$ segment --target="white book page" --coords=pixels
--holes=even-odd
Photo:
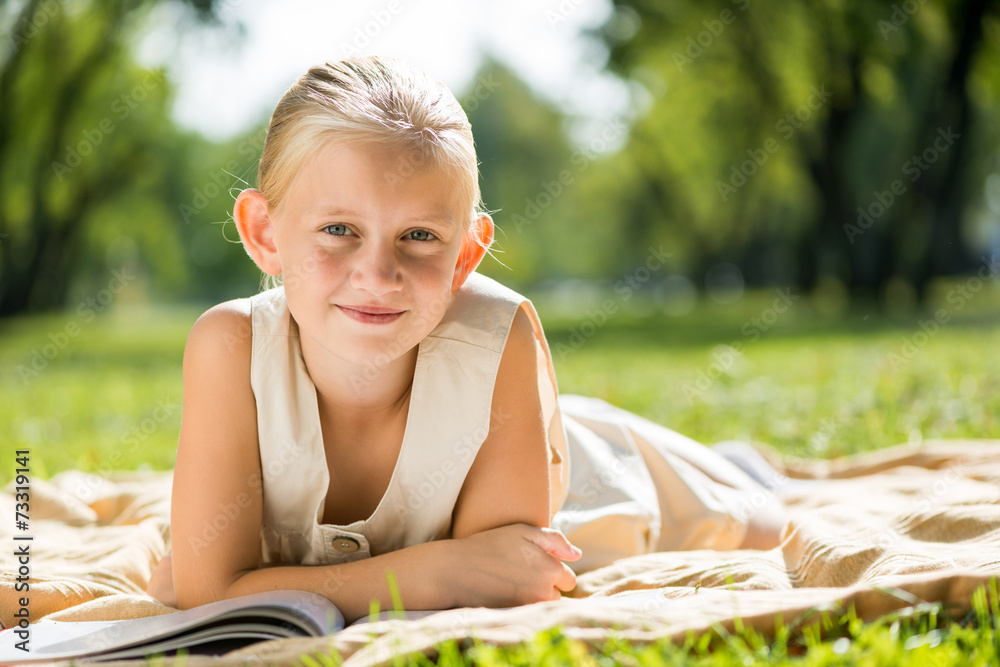
[[[33,660],[49,660],[90,655],[147,643],[155,639],[173,636],[206,624],[229,618],[246,616],[248,622],[258,622],[261,616],[272,617],[274,626],[288,625],[304,626],[311,635],[331,634],[344,627],[343,617],[333,604],[321,596],[303,591],[274,591],[225,600],[174,613],[132,620],[67,622],[43,620],[29,626],[28,652],[15,648],[22,639],[13,628],[0,632],[0,664]]]

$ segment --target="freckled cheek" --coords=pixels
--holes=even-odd
[[[399,259],[399,269],[411,280],[422,283],[431,283],[437,281],[450,280],[454,270],[454,261],[449,261],[448,257],[442,254],[437,256],[404,256]]]
[[[346,277],[345,265],[343,261],[339,261],[319,253],[303,255],[290,266],[285,268],[285,281],[287,285],[291,280],[294,285],[304,287],[326,285],[340,277]]]
[[[423,261],[414,262],[403,269],[404,279],[413,295],[422,295],[417,298],[426,304],[447,301],[451,293],[451,288],[454,272],[454,264],[448,264],[444,258],[437,258],[433,262],[424,257]]]

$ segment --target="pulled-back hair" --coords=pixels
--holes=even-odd
[[[425,164],[444,169],[454,176],[469,205],[466,229],[483,208],[478,180],[478,166],[470,124],[463,109],[447,87],[399,60],[372,56],[348,59],[312,67],[285,92],[271,117],[259,166],[257,183],[271,211],[280,211],[293,180],[300,168],[330,140],[355,143],[371,142],[400,151],[410,159],[409,170]],[[404,177],[404,174],[387,174],[387,178]]]

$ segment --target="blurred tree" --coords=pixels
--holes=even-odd
[[[470,118],[480,162],[481,184],[485,204],[492,210],[497,229],[494,258],[487,258],[479,271],[522,289],[544,280],[575,278],[604,279],[635,266],[628,250],[639,247],[644,256],[649,239],[631,237],[623,231],[625,222],[616,207],[637,180],[630,161],[617,154],[596,150],[590,145],[577,146],[569,137],[565,113],[535,94],[516,74],[499,62],[487,58],[467,92],[459,97]],[[621,134],[625,128],[624,121],[608,121],[612,133]],[[664,241],[664,230],[656,230],[657,242]],[[607,128],[600,127],[597,136]]]
[[[979,259],[964,240],[963,218],[981,195],[984,176],[998,168],[996,151],[1000,130],[1000,22],[996,0],[938,0],[868,3],[815,0],[811,2],[731,0],[662,3],[655,0],[614,0],[614,13],[598,35],[610,50],[609,68],[642,87],[646,106],[624,149],[641,181],[638,195],[621,199],[621,210],[634,234],[672,221],[684,230],[699,261],[698,274],[722,259],[738,263],[750,281],[794,283],[811,290],[823,278],[837,278],[854,294],[875,294],[891,280],[903,279],[922,296],[931,277],[974,269]]]
[[[558,179],[559,172],[569,163],[571,151],[564,132],[562,114],[554,107],[541,100],[510,70],[495,60],[486,59],[466,93],[458,95],[472,125],[480,166],[483,200],[493,214],[497,229],[494,259],[487,259],[481,270],[504,281],[523,285],[545,277],[552,271],[547,262],[556,254],[545,248],[544,240],[560,219],[557,207],[561,196],[553,196],[545,190],[545,183]]]
[[[169,88],[161,73],[143,70],[132,63],[127,45],[155,0],[117,0],[65,3],[54,0],[29,0],[19,3],[0,3],[0,29],[7,36],[0,48],[0,211],[0,316],[64,305],[79,276],[101,271],[103,283],[117,285],[130,280],[129,269],[139,248],[145,248],[152,263],[167,280],[182,281],[183,269],[170,261],[182,257],[170,225],[174,215],[163,194],[168,191],[183,158],[183,146],[194,141],[179,136],[168,119]],[[185,0],[196,20],[212,20],[214,0]]]
[[[255,187],[256,171],[266,132],[266,123],[222,143],[212,143],[194,138],[178,150],[178,166],[168,197],[174,207],[173,223],[184,250],[183,259],[187,264],[188,278],[181,289],[175,289],[173,295],[212,303],[252,294],[260,285],[261,273],[238,240],[238,234],[232,221],[233,206],[238,192],[246,187]]]

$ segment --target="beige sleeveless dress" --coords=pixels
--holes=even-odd
[[[342,526],[321,523],[329,481],[315,388],[302,359],[297,326],[286,305],[282,287],[251,297],[253,338],[250,380],[256,401],[263,484],[262,564],[337,564],[450,537],[452,511],[475,456],[488,433],[494,382],[515,311],[523,307],[533,323],[541,361],[537,377],[550,446],[551,523],[583,550],[583,558],[569,565],[579,574],[625,557],[654,551],[703,548],[734,549],[742,542],[747,526],[737,517],[745,494],[715,482],[671,452],[676,447],[700,446],[683,436],[598,400],[574,396],[558,397],[551,357],[535,310],[527,299],[483,275],[472,273],[441,322],[419,346],[403,442],[386,493],[370,517]]]

